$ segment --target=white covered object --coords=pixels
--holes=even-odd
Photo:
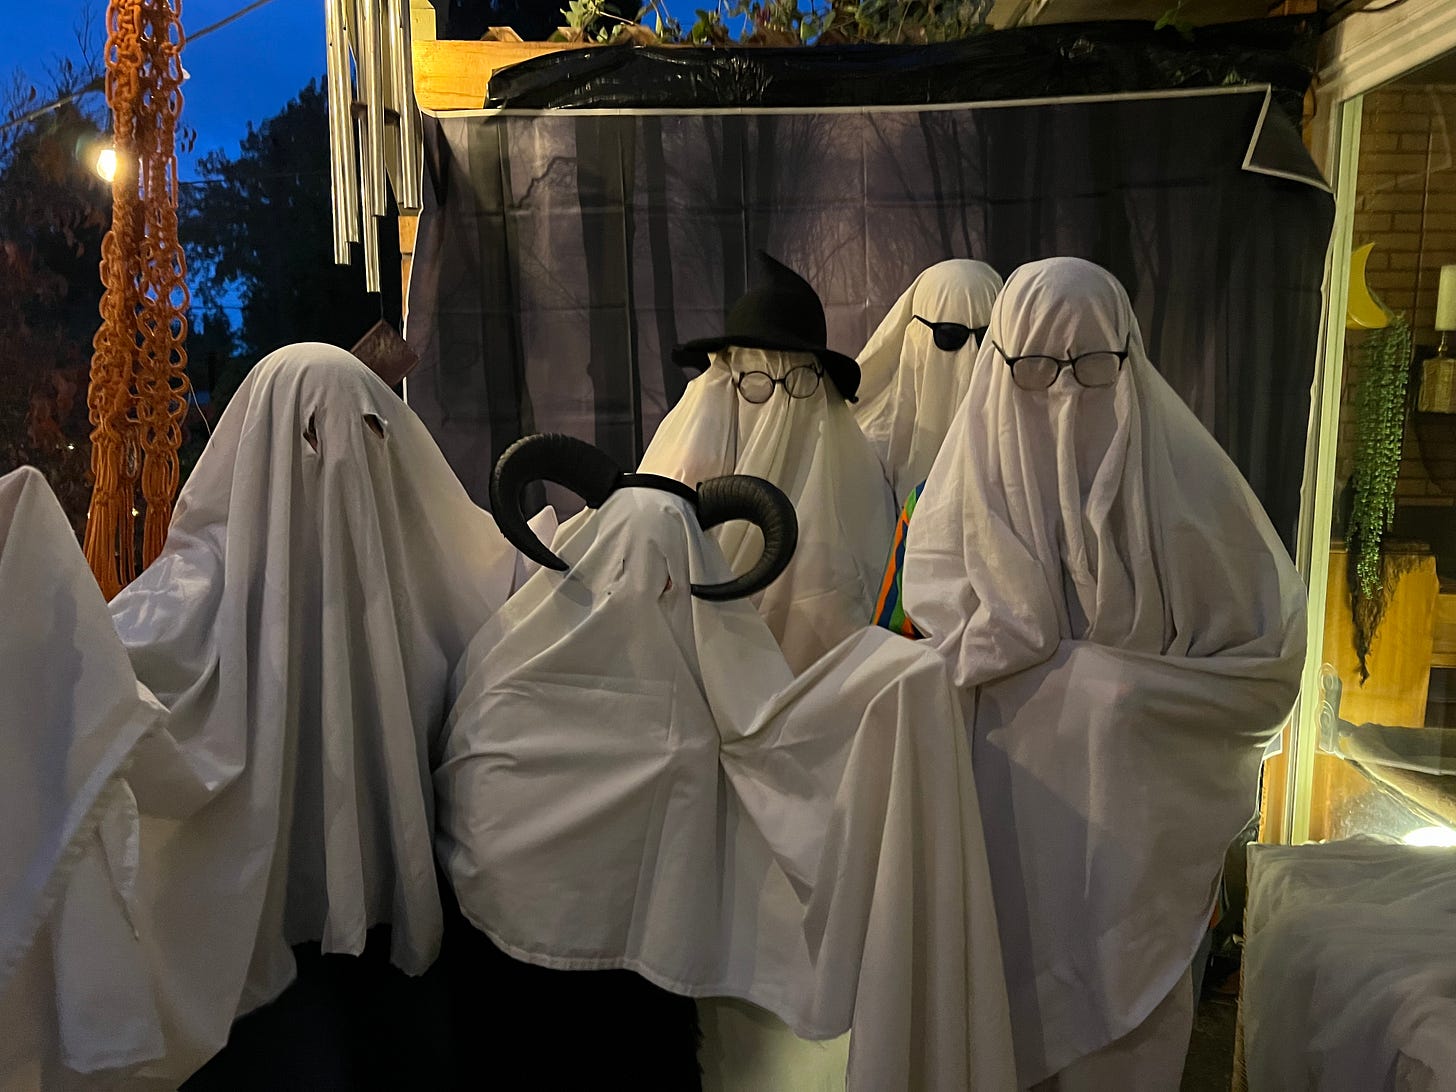
[[[1456,849],[1395,845],[1358,838],[1319,845],[1251,846],[1241,1007],[1248,1087],[1251,1092],[1438,1092],[1456,1087]]]
[[[420,421],[379,379],[348,353],[324,344],[282,348],[258,364],[235,394],[179,499],[164,553],[111,603],[114,619],[138,675],[170,710],[166,726],[138,752],[129,776],[143,814],[141,919],[155,969],[169,1055],[152,1073],[164,1080],[184,1078],[225,1043],[233,1018],[276,996],[294,977],[291,943],[320,939],[325,952],[359,953],[373,924],[392,924],[393,961],[409,974],[423,971],[436,955],[443,927],[432,856],[433,804],[430,770],[445,712],[448,674],[471,636],[508,595],[516,558],[488,515],[473,505]]]
[[[803,669],[871,619],[897,513],[881,464],[855,423],[849,407],[825,378],[809,398],[791,399],[780,384],[766,403],[754,405],[740,398],[733,384],[734,372],[761,370],[782,378],[791,367],[815,364],[812,354],[734,348],[712,356],[709,369],[689,384],[679,404],[663,419],[638,469],[676,478],[692,486],[711,478],[737,473],[765,478],[781,488],[795,506],[799,523],[799,545],[787,570],[755,599],[759,610],[795,672]],[[762,549],[760,531],[740,521],[713,531],[733,571],[743,572]]]
[[[824,1039],[856,1025],[850,1048],[851,1088],[1009,1088],[1013,1077],[1004,990],[968,752],[953,692],[934,653],[881,630],[861,630],[796,680],[762,620],[747,602],[710,603],[691,596],[690,584],[722,581],[729,569],[682,499],[663,491],[626,488],[560,534],[552,549],[572,566],[567,573],[540,572],[481,630],[461,666],[437,787],[440,804],[439,851],[466,916],[517,959],[562,968],[627,967],[680,994],[744,998],[773,1012],[802,1036]]]
[[[140,686],[111,625],[104,600],[62,509],[40,473],[25,467],[0,479],[0,825],[0,1088],[79,1086],[83,1075],[125,1071],[158,1055],[160,1042],[149,986],[130,918],[135,879],[136,813],[122,776],[137,742],[162,711]]]
[[[954,679],[974,705],[973,752],[996,892],[1022,1084],[1031,1085],[1136,1029],[1182,978],[1206,929],[1225,850],[1254,812],[1261,750],[1295,700],[1304,647],[1304,588],[1267,518],[1233,464],[1148,362],[1126,292],[1106,270],[1077,259],[1051,259],[1016,270],[998,299],[969,389],[909,525],[904,571],[905,611],[951,663]],[[1039,352],[1056,357],[1126,347],[1129,355],[1115,385],[1082,389],[1067,369],[1048,392],[1018,389],[992,340],[1013,355]]]
[[[966,259],[952,259],[935,264],[920,273],[892,307],[858,356],[862,377],[854,415],[888,472],[896,501],[902,504],[910,491],[925,480],[968,387],[979,344],[974,333],[958,351],[944,351],[935,345],[932,329],[916,319],[957,323],[975,330],[985,327],[1003,280],[987,263]]]

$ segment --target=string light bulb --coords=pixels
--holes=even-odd
[[[103,148],[97,153],[93,168],[95,172],[103,181],[110,182],[114,181],[117,170],[117,154],[114,147],[108,146]]]

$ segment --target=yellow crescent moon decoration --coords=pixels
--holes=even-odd
[[[1371,291],[1366,280],[1366,268],[1369,256],[1375,244],[1367,243],[1354,250],[1351,255],[1350,263],[1346,321],[1346,329],[1375,329],[1387,327],[1389,321],[1389,313]]]

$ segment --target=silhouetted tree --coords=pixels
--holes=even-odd
[[[110,220],[110,189],[82,161],[101,132],[95,115],[71,102],[28,123],[6,129],[0,140],[0,473],[29,464],[44,472],[77,529],[81,529],[89,499],[89,428],[86,394],[92,339],[98,325],[100,243]],[[33,92],[13,94],[3,116],[13,117],[38,97]]]
[[[326,94],[315,79],[278,114],[249,129],[235,157],[212,151],[199,162],[201,181],[184,187],[180,231],[188,252],[195,308],[208,316],[204,326],[220,323],[231,300],[241,302],[234,355],[223,361],[221,351],[234,347],[223,342],[204,351],[203,362],[218,354],[211,379],[213,401],[223,402],[258,358],[286,343],[320,340],[348,348],[382,315],[398,319],[399,305],[397,230],[391,217],[381,232],[381,259],[385,289],[383,297],[366,293],[360,256],[349,267],[333,264]]]

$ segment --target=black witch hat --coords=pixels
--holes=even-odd
[[[826,348],[827,327],[822,300],[805,279],[760,249],[761,282],[738,299],[727,314],[724,335],[693,340],[674,348],[672,358],[679,366],[706,369],[709,364],[708,354],[732,346],[782,351],[806,352],[814,355],[837,390],[848,402],[855,402],[861,368],[853,358]]]

